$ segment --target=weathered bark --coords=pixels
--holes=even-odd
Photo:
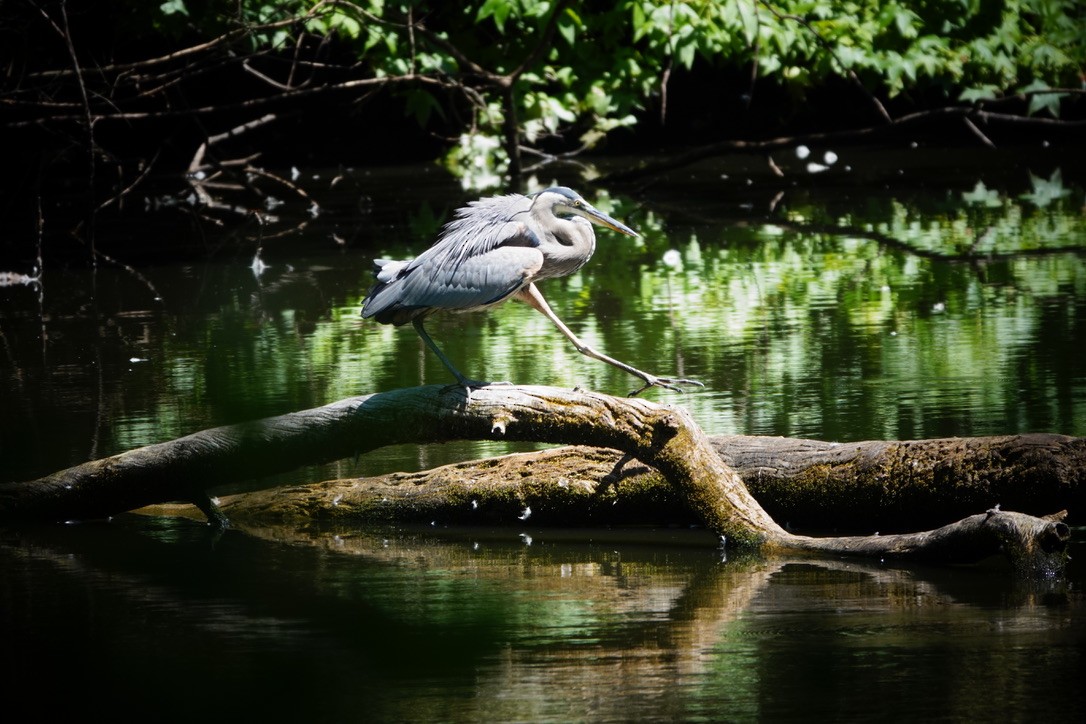
[[[726,463],[736,469],[757,499],[776,519],[790,522],[793,526],[855,529],[858,519],[873,526],[870,530],[903,530],[936,525],[996,506],[1038,515],[1063,508],[1077,508],[1086,502],[1086,439],[1048,433],[988,437],[839,443],[783,438],[720,436],[711,441]]]
[[[929,533],[855,538],[811,538],[792,535],[777,524],[753,498],[736,472],[725,463],[684,409],[641,400],[539,387],[495,387],[476,390],[470,401],[448,388],[429,386],[348,399],[325,407],[241,425],[217,428],[56,473],[41,480],[0,489],[0,517],[24,516],[83,517],[90,511],[102,514],[187,495],[210,510],[199,490],[237,477],[242,469],[258,475],[314,461],[332,459],[394,443],[443,441],[454,439],[498,439],[555,443],[584,442],[621,451],[660,471],[694,513],[730,547],[766,550],[801,550],[885,557],[971,560],[1005,551],[1025,567],[1059,566],[1069,532],[1060,515],[1048,520],[992,510]]]
[[[771,516],[793,528],[871,532],[912,530],[936,526],[994,506],[1035,514],[1082,505],[1086,487],[1086,439],[1050,434],[889,442],[834,443],[811,440],[754,436],[712,436],[709,442]],[[635,460],[619,466],[623,453],[607,449],[573,446],[447,465],[427,471],[332,481],[224,499],[223,508],[232,518],[249,517],[268,520],[319,517],[349,520],[432,522],[451,524],[500,524],[516,520],[526,507],[531,509],[533,524],[602,525],[651,522],[688,524],[699,522],[661,473]]]

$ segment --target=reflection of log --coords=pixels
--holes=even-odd
[[[1040,519],[1020,514],[989,511],[931,533],[851,538],[810,538],[792,535],[779,526],[756,502],[733,469],[726,465],[684,409],[640,400],[538,387],[495,387],[478,390],[469,401],[446,388],[431,386],[349,399],[322,408],[204,432],[63,471],[41,480],[0,489],[0,517],[39,515],[81,517],[184,496],[202,501],[197,489],[236,478],[243,469],[251,475],[337,457],[394,443],[443,441],[453,439],[496,439],[558,443],[580,442],[619,450],[657,469],[704,524],[731,547],[768,550],[807,550],[883,557],[973,560],[1004,551],[1029,566],[1060,564],[1069,530],[1059,519]]]

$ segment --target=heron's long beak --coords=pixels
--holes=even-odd
[[[590,221],[618,232],[633,237],[638,237],[639,234],[620,222],[614,219],[595,208],[585,203],[583,208],[586,218]]]

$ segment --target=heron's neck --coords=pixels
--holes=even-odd
[[[591,223],[576,217],[565,222],[560,229],[548,232],[549,238],[539,247],[544,256],[544,264],[536,278],[541,279],[566,276],[580,269],[591,257],[595,250],[595,237]]]

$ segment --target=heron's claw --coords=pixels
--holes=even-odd
[[[684,378],[660,378],[649,375],[645,375],[645,385],[633,391],[628,396],[633,398],[651,387],[660,387],[680,393],[686,392],[678,385],[691,385],[700,387],[704,387],[703,383],[698,381]]]
[[[465,378],[446,386],[442,390],[442,395],[454,390],[463,390],[466,400],[470,401],[472,396],[471,391],[491,386],[512,386],[514,383],[507,381],[486,381],[470,380]]]

